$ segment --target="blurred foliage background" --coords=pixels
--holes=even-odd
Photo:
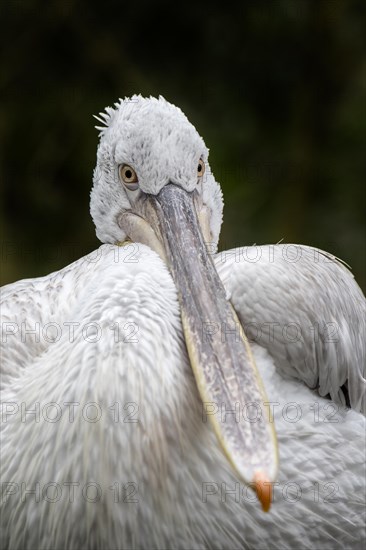
[[[2,53],[0,118],[1,236],[1,284],[47,273],[62,267],[99,246],[88,210],[89,195],[98,139],[92,116],[121,97],[135,93],[163,96],[181,107],[203,136],[210,149],[210,164],[224,191],[225,207],[220,249],[244,244],[286,242],[302,242],[325,249],[349,262],[360,285],[366,289],[365,244],[365,77],[366,66],[364,1],[333,0],[260,0],[189,5],[185,2],[129,2],[2,0],[0,8]]]

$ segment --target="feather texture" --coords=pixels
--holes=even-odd
[[[185,549],[245,548],[342,550],[364,548],[365,544],[365,401],[365,299],[349,271],[333,256],[308,247],[282,244],[237,249],[215,255],[222,219],[222,193],[209,168],[207,149],[201,137],[180,110],[163,99],[136,97],[121,99],[96,117],[100,136],[91,200],[91,212],[102,247],[58,272],[36,279],[27,279],[1,288],[2,342],[0,372],[2,420],[0,427],[0,544],[6,550],[28,550]],[[202,404],[187,353],[177,289],[166,265],[152,249],[138,242],[115,246],[129,237],[118,222],[141,193],[156,194],[169,182],[200,198],[200,220],[202,233],[211,237],[209,249],[227,293],[248,336],[265,387],[278,438],[280,467],[271,513],[263,514],[252,489],[242,484],[231,467],[209,422],[208,414],[235,415],[243,421],[255,422],[257,411],[249,404],[233,403],[233,409],[224,411],[221,403]],[[138,176],[139,190],[129,192],[119,178],[119,166],[130,163]],[[207,165],[204,178],[196,178],[199,158]],[[214,327],[224,339],[227,327]]]
[[[365,497],[364,457],[365,417],[323,398],[297,381],[283,378],[274,367],[273,361],[261,345],[252,344],[274,414],[280,452],[280,473],[270,514],[263,514],[253,493],[235,477],[203,411],[186,353],[175,286],[162,260],[144,245],[120,248],[108,244],[64,269],[41,279],[22,281],[3,288],[2,315],[33,330],[40,322],[40,340],[34,347],[31,343],[35,337],[29,334],[26,347],[20,333],[9,335],[2,354],[3,409],[8,411],[1,424],[2,478],[1,524],[4,548],[58,548],[80,549],[131,548],[321,548],[363,548]],[[41,339],[44,324],[52,322],[63,328],[59,339],[53,343]],[[33,413],[21,414],[22,402],[28,411],[40,409],[38,423]],[[235,284],[225,281],[236,303]],[[71,343],[69,327],[74,323],[74,337]],[[318,304],[309,288],[310,304]],[[306,266],[298,262],[298,277]],[[62,411],[59,420],[52,422],[58,410]],[[116,343],[116,323],[121,328]],[[19,405],[16,414],[11,406],[5,404]],[[240,275],[231,269],[234,281]],[[128,325],[139,329],[132,334]]]

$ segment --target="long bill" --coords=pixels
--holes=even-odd
[[[226,297],[226,293],[204,241],[196,212],[194,195],[175,185],[169,183],[156,195],[144,195],[140,200],[139,216],[143,217],[140,224],[135,224],[141,234],[151,232],[151,227],[158,238],[157,251],[166,261],[171,272],[178,292],[185,340],[191,364],[203,404],[203,412],[211,421],[219,441],[227,457],[239,476],[255,490],[264,510],[269,510],[272,496],[272,483],[276,477],[278,465],[276,437],[266,395],[249,345],[233,307]],[[151,233],[147,240],[152,242]]]

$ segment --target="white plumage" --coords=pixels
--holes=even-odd
[[[281,245],[240,249],[214,255],[214,261],[227,293],[249,337],[273,413],[278,440],[280,466],[270,513],[263,513],[253,492],[240,480],[224,454],[204,411],[187,352],[178,289],[165,262],[148,246],[139,242],[119,246],[111,244],[129,237],[118,224],[119,208],[128,209],[132,197],[118,179],[118,165],[129,162],[139,172],[138,150],[152,160],[139,180],[141,192],[158,193],[170,181],[192,193],[198,179],[191,174],[198,157],[207,160],[205,145],[179,110],[161,100],[138,99],[109,111],[108,128],[102,132],[91,207],[99,235],[107,244],[62,270],[42,278],[25,280],[3,287],[1,305],[3,340],[1,372],[2,398],[1,449],[1,540],[5,549],[208,548],[309,548],[326,549],[363,548],[365,541],[365,417],[359,411],[365,411],[365,299],[349,271],[335,259],[312,248]],[[221,219],[221,193],[210,172],[206,183],[199,180],[198,213],[208,211],[208,230],[200,226],[216,247]],[[248,420],[254,411],[241,402],[235,412]],[[354,410],[345,407],[346,393]],[[149,189],[149,173],[156,186]]]

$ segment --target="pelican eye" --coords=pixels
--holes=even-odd
[[[132,190],[136,190],[138,187],[138,178],[136,173],[134,169],[130,166],[126,164],[124,164],[119,167],[119,174],[120,178],[123,182],[127,189]]]
[[[197,169],[197,173],[198,177],[202,177],[205,171],[205,164],[203,160],[201,158],[198,163]]]

